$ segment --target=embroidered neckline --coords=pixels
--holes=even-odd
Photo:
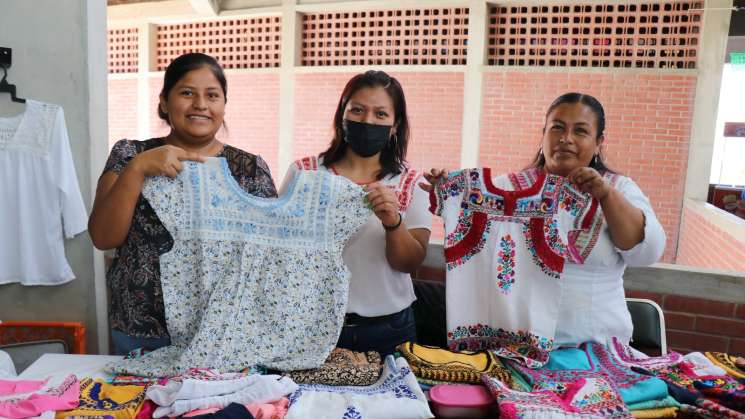
[[[287,190],[283,195],[277,198],[273,198],[259,197],[248,193],[242,188],[231,174],[229,166],[225,157],[211,157],[219,160],[221,171],[222,174],[226,183],[239,198],[245,202],[265,208],[275,208],[284,206],[294,194],[295,187],[297,183],[297,176],[294,176],[291,180]]]
[[[22,113],[7,117],[0,117],[0,133],[8,133],[6,140],[2,140],[4,136],[0,136],[0,143],[4,141],[10,142],[17,136],[24,124],[30,112],[31,107],[35,105],[35,101],[29,99]]]
[[[488,192],[498,195],[506,199],[510,199],[514,200],[528,196],[534,195],[541,191],[547,177],[546,173],[542,171],[538,173],[538,176],[535,182],[530,187],[523,189],[519,189],[512,191],[502,189],[495,186],[492,181],[491,172],[491,168],[487,167],[482,169],[483,173],[483,182]]]

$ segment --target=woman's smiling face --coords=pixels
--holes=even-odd
[[[545,168],[548,173],[565,176],[577,168],[589,166],[594,156],[600,152],[603,136],[598,137],[598,117],[590,106],[579,103],[565,103],[558,106],[547,115],[542,144],[542,148],[545,160]]]

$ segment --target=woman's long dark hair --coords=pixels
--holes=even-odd
[[[562,95],[555,99],[549,107],[546,113],[544,125],[545,132],[547,119],[551,112],[559,106],[563,104],[572,104],[581,103],[591,108],[596,117],[597,127],[598,130],[596,140],[604,135],[605,126],[606,122],[604,109],[601,103],[593,96],[581,93],[571,92]],[[610,173],[617,173],[606,166],[602,152],[599,152],[591,161],[589,166],[602,174],[607,172]],[[543,169],[545,165],[545,157],[541,149],[539,149],[529,167]]]
[[[345,155],[347,145],[343,137],[343,124],[345,109],[350,98],[359,90],[363,88],[382,87],[392,99],[395,115],[396,133],[381,151],[379,158],[381,169],[376,177],[379,181],[387,176],[400,174],[404,167],[409,135],[409,126],[407,114],[405,97],[400,82],[383,71],[370,70],[362,74],[358,74],[348,81],[340,97],[335,114],[333,123],[334,129],[334,136],[328,149],[320,154],[323,159],[323,165],[329,167],[342,159]]]

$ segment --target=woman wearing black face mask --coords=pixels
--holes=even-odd
[[[428,211],[428,195],[416,186],[423,178],[421,173],[411,169],[406,165],[405,158],[409,133],[404,94],[399,82],[382,71],[369,71],[352,78],[345,87],[338,104],[334,119],[335,135],[328,149],[316,157],[307,157],[294,162],[285,178],[286,185],[297,170],[327,170],[364,186],[368,192],[367,197],[374,213],[356,236],[347,244],[342,257],[352,273],[347,314],[338,346],[356,351],[378,351],[384,356],[393,352],[399,343],[416,340],[416,331],[411,304],[415,299],[410,273],[417,269],[425,258],[432,218]]]

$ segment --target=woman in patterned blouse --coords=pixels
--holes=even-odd
[[[114,145],[98,184],[92,212],[89,221],[89,231],[94,245],[101,250],[116,249],[116,255],[107,273],[110,303],[109,317],[115,352],[122,355],[136,348],[151,350],[170,344],[160,280],[159,256],[171,249],[173,240],[141,193],[145,177],[164,175],[174,178],[181,170],[183,160],[202,161],[205,156],[217,156],[226,158],[232,175],[245,191],[260,197],[277,197],[276,190],[268,168],[262,158],[222,143],[215,136],[223,124],[227,94],[227,82],[222,69],[215,59],[204,54],[190,53],[178,57],[166,68],[158,111],[158,116],[170,125],[170,133],[165,137],[141,141],[121,140]]]

